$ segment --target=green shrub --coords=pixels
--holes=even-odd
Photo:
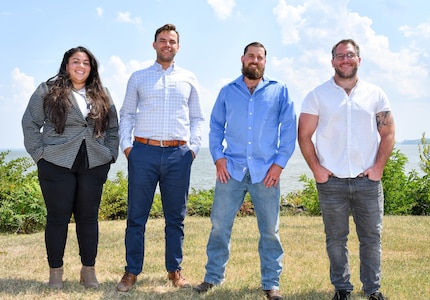
[[[316,216],[321,214],[320,204],[319,203],[317,190],[315,180],[312,178],[307,177],[305,174],[302,174],[299,179],[299,181],[304,183],[304,185],[303,189],[300,193],[300,197],[302,200],[302,204],[309,215]]]
[[[37,171],[28,171],[34,164],[31,159],[27,157],[14,159],[6,163],[5,158],[10,151],[0,152],[0,232],[30,233],[41,230],[44,226],[46,222],[46,210],[37,177]]]
[[[430,147],[423,132],[421,143],[418,147],[421,162],[420,166],[424,173],[421,178],[415,170],[410,171],[407,176],[405,173],[405,165],[408,161],[406,156],[397,149],[393,149],[389,159],[384,169],[382,180],[385,201],[384,204],[384,210],[386,214],[399,215],[430,215]],[[314,179],[309,178],[305,175],[300,175],[300,181],[305,183],[303,190],[289,195],[289,200],[294,199],[295,202],[300,203],[300,201],[310,215],[320,215],[320,209],[315,181]]]
[[[127,204],[128,194],[128,178],[124,176],[124,172],[118,171],[114,180],[107,180],[103,188],[102,197],[99,212],[99,220],[111,220],[126,219],[127,215],[128,203]],[[162,209],[161,198],[159,194],[155,194],[153,204],[150,213],[150,218],[156,218],[163,217],[163,213]]]
[[[418,149],[420,154],[420,169],[424,172],[424,176],[420,177],[417,174],[417,172],[410,172],[408,180],[408,197],[413,199],[413,204],[410,213],[413,215],[430,215],[430,150],[430,146],[427,139],[425,137],[425,133],[423,133],[421,141],[421,145],[418,145]]]
[[[426,176],[430,176],[430,146],[428,143],[428,139],[426,139],[425,134],[424,132],[422,135],[421,141],[421,145],[418,145],[418,148],[420,156],[420,167]]]
[[[382,180],[381,178],[384,194],[384,210],[385,214],[396,215],[402,215],[409,214],[413,200],[406,195],[407,185],[407,177],[404,172],[405,166],[408,160],[406,156],[397,149],[393,149],[389,159],[384,169]]]
[[[430,147],[425,136],[423,132],[421,142],[418,146],[418,150],[420,155],[420,168],[425,174],[421,177],[415,169],[408,173],[408,176],[404,174],[404,163],[408,161],[405,156],[397,151],[392,153],[388,166],[384,172],[384,190],[386,197],[386,212],[390,214],[403,215],[430,215],[430,185],[429,181],[430,177]]]
[[[153,203],[151,208],[149,217],[152,218],[160,218],[164,216],[163,214],[161,198],[161,195],[156,193],[154,196]]]
[[[418,173],[414,170],[409,173],[407,188],[405,192],[406,196],[410,201],[409,209],[406,214],[417,215],[430,215],[430,191],[429,176],[425,175],[422,177],[418,176]]]
[[[45,225],[46,211],[37,176],[37,170],[29,171],[35,166],[31,158],[19,158],[6,163],[5,158],[10,151],[0,153],[0,232],[31,233],[42,229]],[[424,134],[418,147],[421,162],[420,166],[425,176],[421,176],[414,169],[405,175],[404,169],[408,158],[398,150],[394,149],[384,170],[382,180],[385,198],[385,213],[397,215],[430,215],[430,147]],[[99,214],[100,220],[108,220],[125,219],[127,215],[127,199],[128,179],[120,170],[114,180],[107,180],[104,186]],[[285,196],[281,195],[281,214],[292,214],[305,212],[310,215],[321,215],[315,180],[303,174],[298,180],[305,184],[302,190],[292,192]],[[187,215],[210,216],[211,209],[214,196],[214,189],[206,190],[197,190],[192,188],[189,194],[187,210]],[[246,193],[243,205],[237,214],[241,216],[255,215],[254,208],[250,196]],[[160,195],[156,193],[150,213],[151,218],[163,217],[163,213]]]
[[[197,190],[192,188],[188,198],[187,214],[189,215],[206,216],[210,216],[211,209],[214,196],[214,189],[206,190]]]
[[[117,172],[114,180],[107,180],[104,185],[103,190],[99,212],[99,219],[104,220],[108,220],[125,219],[127,215],[127,205],[128,185],[128,181],[123,172]]]

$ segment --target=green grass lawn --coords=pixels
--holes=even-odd
[[[64,288],[60,291],[52,291],[46,287],[49,270],[46,259],[43,232],[29,235],[0,234],[0,299],[212,299],[264,299],[260,286],[259,259],[257,251],[258,231],[255,217],[236,218],[232,239],[230,260],[227,267],[226,282],[221,286],[215,288],[206,295],[201,296],[189,289],[175,289],[168,284],[166,271],[164,267],[164,219],[151,219],[147,226],[145,262],[143,274],[139,275],[136,287],[126,295],[115,292],[115,286],[123,275],[125,261],[124,237],[125,221],[108,221],[100,222],[100,235],[99,252],[96,265],[97,275],[101,286],[96,290],[87,290],[79,284],[79,272],[81,267],[78,252],[74,224],[70,224],[64,264]],[[382,290],[391,300],[400,299],[430,299],[430,217],[404,216],[386,216],[384,220],[383,245],[383,267]],[[325,250],[325,239],[321,217],[282,216],[280,232],[285,252],[284,269],[281,280],[281,291],[285,299],[331,299],[334,288],[330,285],[328,260]],[[206,260],[205,248],[210,228],[210,218],[186,217],[183,271],[186,278],[194,285],[198,284],[203,280]],[[351,218],[351,232],[349,242],[352,278],[355,289],[352,299],[365,299],[362,293],[359,278],[358,244],[353,222]]]

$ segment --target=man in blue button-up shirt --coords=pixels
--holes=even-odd
[[[207,247],[207,259],[205,281],[194,289],[198,292],[203,293],[224,281],[225,269],[229,256],[229,247],[231,231],[235,216],[243,202],[247,191],[251,196],[257,216],[260,233],[259,250],[261,265],[262,288],[268,299],[282,299],[279,290],[279,280],[282,269],[283,250],[278,233],[279,224],[280,192],[279,178],[294,150],[296,137],[296,117],[293,103],[290,98],[286,85],[264,75],[266,59],[266,50],[262,44],[255,42],[246,46],[242,58],[242,75],[221,89],[211,114],[209,141],[210,150],[216,166],[217,178],[211,216],[212,227]]]

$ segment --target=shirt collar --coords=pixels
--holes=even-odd
[[[332,76],[330,80],[331,84],[338,88],[342,89],[343,91],[343,88],[337,84],[334,78],[334,76]],[[355,87],[356,87],[360,86],[362,81],[361,82],[360,77],[358,77]]]
[[[246,85],[244,81],[244,77],[245,76],[241,75],[239,77],[235,79],[232,83],[233,84],[245,87],[246,89]],[[257,86],[263,86],[267,84],[271,81],[272,81],[267,75],[263,75],[262,80],[259,82]]]
[[[174,70],[175,70],[175,65],[174,61],[165,71],[163,68],[161,64],[160,64],[156,61],[154,61],[153,68],[158,71],[166,72],[170,72]]]

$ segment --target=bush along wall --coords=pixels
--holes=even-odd
[[[20,158],[6,162],[5,158],[10,152],[0,152],[0,232],[19,233],[32,233],[43,229],[46,221],[46,210],[33,161],[29,158]],[[382,180],[385,198],[385,214],[396,215],[430,215],[430,147],[424,133],[418,148],[420,156],[420,167],[425,175],[421,175],[415,170],[405,173],[406,156],[396,149],[392,153],[385,169]],[[127,178],[123,172],[118,172],[115,179],[107,181],[104,187],[99,213],[99,220],[112,220],[125,219],[127,215]],[[292,192],[281,197],[281,214],[293,214],[320,215],[320,210],[315,181],[305,175],[301,175],[299,180],[305,184],[302,190]],[[214,189],[206,190],[198,190],[191,188],[188,199],[187,214],[206,217],[210,216],[214,193]],[[251,216],[255,215],[253,204],[248,193],[237,216]],[[150,213],[151,218],[163,217],[161,199],[160,195],[156,193]]]

